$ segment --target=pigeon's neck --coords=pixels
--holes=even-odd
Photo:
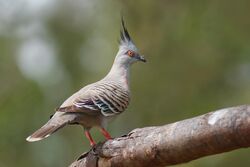
[[[120,63],[115,60],[115,62],[114,62],[110,71],[108,74],[105,78],[112,80],[117,81],[121,83],[126,87],[129,88],[129,79],[130,71],[129,64]]]

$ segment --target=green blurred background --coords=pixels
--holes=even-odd
[[[169,123],[203,114],[216,109],[248,103],[250,99],[250,1],[245,0],[233,1],[222,0],[188,1],[153,0],[123,1],[108,0],[104,1],[97,0],[0,0],[0,163],[0,167],[22,167],[33,166],[38,167],[67,166],[81,153],[89,149],[89,144],[80,126],[66,127],[47,139],[37,143],[28,143],[24,140],[28,135],[45,123],[56,108],[70,95],[86,84],[96,81],[104,76],[110,68],[118,48],[118,43],[120,24],[120,14],[122,10],[129,31],[137,46],[147,59],[148,63],[139,63],[133,66],[131,77],[132,100],[128,110],[110,124],[108,128],[113,136],[119,136],[126,133],[135,128]],[[231,152],[204,158],[179,166],[184,167],[197,167],[246,166],[250,164],[250,149],[243,149]],[[98,141],[104,140],[97,130],[92,130],[93,137]]]

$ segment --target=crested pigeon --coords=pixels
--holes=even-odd
[[[110,135],[105,129],[107,122],[121,113],[126,109],[129,103],[130,99],[129,79],[130,65],[138,61],[146,62],[145,58],[137,52],[138,50],[132,40],[125,26],[124,22],[122,17],[121,23],[122,29],[121,27],[120,35],[119,50],[116,56],[113,64],[111,69],[107,75],[101,80],[91,84],[87,85],[71,96],[58,108],[57,108],[55,113],[46,124],[36,131],[25,140],[32,142],[42,140],[66,125],[75,124],[79,124],[83,126],[85,134],[92,147],[95,143],[89,131],[93,127],[98,127],[106,139],[111,139]]]

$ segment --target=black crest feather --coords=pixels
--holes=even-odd
[[[121,42],[126,42],[131,41],[131,39],[126,27],[125,26],[124,20],[122,16],[121,18],[121,22],[122,26],[121,24],[122,27],[120,32]]]

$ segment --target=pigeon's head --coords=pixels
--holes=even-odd
[[[138,61],[146,62],[144,56],[140,55],[138,52],[138,50],[132,40],[125,26],[123,18],[122,18],[121,22],[122,29],[121,27],[120,38],[121,38],[119,43],[120,43],[118,54],[117,53],[116,60],[117,58],[119,62],[123,64],[128,64],[128,65]]]

